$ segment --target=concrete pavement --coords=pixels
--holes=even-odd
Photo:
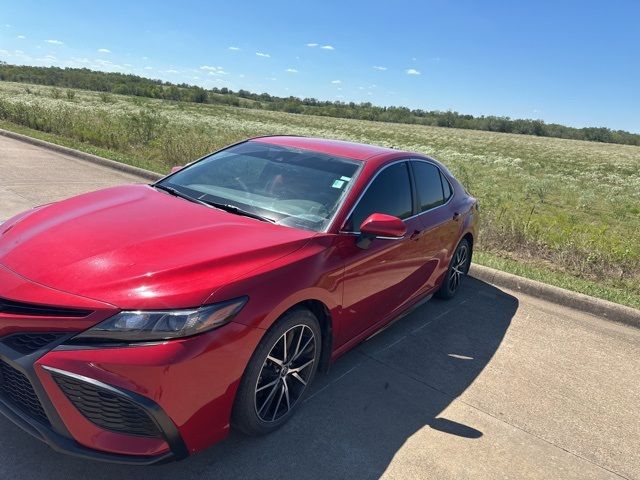
[[[640,331],[469,278],[457,298],[449,302],[432,300],[339,360],[328,374],[321,374],[295,417],[282,430],[263,438],[248,438],[235,433],[227,440],[183,462],[150,468],[138,468],[89,462],[59,455],[0,417],[0,479],[102,479],[119,478],[154,479],[229,478],[370,479],[441,478],[640,479],[640,417]],[[0,217],[11,208],[24,208],[85,190],[137,179],[16,142],[0,138],[0,190]],[[79,173],[84,182],[65,182],[67,168]],[[50,178],[60,183],[50,188]]]
[[[73,157],[37,147],[0,135],[0,221],[5,220],[19,212],[35,206],[55,201],[82,193],[124,183],[149,182],[138,177],[84,161]]]

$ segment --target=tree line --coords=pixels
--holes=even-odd
[[[426,110],[392,106],[388,107],[376,106],[369,102],[360,103],[336,101],[324,101],[313,98],[279,97],[264,93],[255,93],[244,90],[233,91],[227,88],[216,88],[208,89],[184,83],[176,84],[129,74],[95,71],[84,68],[67,68],[12,65],[0,61],[0,80],[88,90],[169,100],[223,105],[344,118],[479,130],[632,145],[640,145],[640,134],[600,127],[575,128],[533,119],[516,119],[500,116],[476,116],[449,111]]]

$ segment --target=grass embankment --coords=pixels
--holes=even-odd
[[[225,145],[250,136],[281,133],[318,136],[379,144],[426,153],[443,161],[480,201],[482,218],[481,235],[477,245],[478,263],[627,305],[640,308],[640,147],[476,131],[309,116],[231,107],[155,100],[82,91],[65,91],[53,88],[0,82],[0,127],[163,173],[173,165],[185,163]]]

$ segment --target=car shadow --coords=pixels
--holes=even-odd
[[[5,419],[0,419],[0,479],[72,479],[133,478],[137,480],[175,478],[347,478],[351,480],[377,478],[383,474],[396,454],[415,433],[427,428],[471,442],[483,437],[483,431],[447,418],[446,408],[465,392],[488,364],[499,347],[518,308],[517,299],[484,282],[469,278],[455,299],[447,302],[431,300],[338,360],[327,374],[320,374],[298,412],[282,429],[266,437],[251,438],[233,432],[225,441],[181,462],[146,468],[97,463],[59,455],[21,431]]]

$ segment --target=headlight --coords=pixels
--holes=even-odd
[[[231,321],[247,302],[248,296],[203,307],[197,309],[158,311],[124,311],[104,321],[84,332],[72,338],[68,343],[109,342],[129,342],[165,340],[190,336],[198,334],[221,326]]]

